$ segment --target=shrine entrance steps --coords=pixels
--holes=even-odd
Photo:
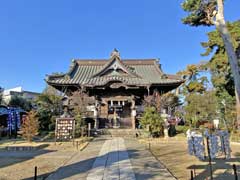
[[[119,129],[115,128],[117,129],[103,129],[101,130],[103,135],[110,135],[112,137],[125,137],[134,138],[138,136],[139,136],[140,132],[138,129]]]

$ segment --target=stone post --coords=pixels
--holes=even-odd
[[[132,129],[135,129],[136,127],[136,122],[135,124],[136,120],[136,109],[135,108],[131,110],[131,117],[132,125]]]
[[[94,128],[97,129],[99,128],[98,115],[98,106],[99,104],[97,100],[95,101],[94,114],[94,122],[95,120],[94,124]]]
[[[94,110],[94,128],[97,129],[98,129],[98,112],[96,108]]]
[[[133,96],[132,98],[132,102],[131,111],[131,115],[132,129],[133,129],[137,128],[135,127],[136,125],[135,120],[136,122],[136,114],[135,101]]]
[[[168,114],[166,114],[165,112],[161,114],[161,116],[164,120],[164,137],[166,140],[169,136],[168,135],[168,123],[167,118],[168,120]]]

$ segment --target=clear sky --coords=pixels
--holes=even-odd
[[[181,19],[185,14],[180,6],[182,1],[178,0],[119,0],[117,1],[109,0],[10,0],[8,1],[1,1],[0,10],[0,86],[6,89],[21,86],[26,90],[41,92],[46,85],[44,79],[46,74],[50,74],[54,72],[67,72],[72,58],[109,58],[111,52],[115,47],[119,50],[122,58],[159,58],[165,73],[174,73],[185,68],[187,64],[195,63],[203,59],[200,55],[203,51],[199,43],[206,40],[206,33],[212,29],[207,27],[199,28],[190,27],[181,23]],[[226,0],[225,9],[225,15],[226,19],[232,21],[240,19],[240,0]]]

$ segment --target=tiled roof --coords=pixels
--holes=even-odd
[[[134,85],[143,86],[155,84],[156,85],[180,84],[184,81],[178,77],[174,75],[175,76],[164,75],[159,64],[158,60],[154,59],[123,59],[119,61],[127,68],[127,74],[106,74],[106,75],[99,73],[105,68],[109,65],[110,60],[102,59],[96,60],[98,59],[84,59],[82,60],[74,60],[68,73],[60,75],[53,75],[47,76],[46,82],[53,85],[72,85],[95,86],[102,86],[106,85],[109,81],[120,81],[124,84],[129,85]]]

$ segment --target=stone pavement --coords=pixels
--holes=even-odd
[[[61,167],[47,178],[47,180],[60,180],[64,179],[69,180],[85,180],[89,171],[90,171],[95,160],[99,153],[99,151],[104,143],[106,139],[104,138],[96,138],[82,151],[80,151],[76,153]]]
[[[48,180],[57,180],[61,179],[74,180],[80,180],[78,179],[89,180],[176,180],[163,165],[155,158],[152,155],[143,145],[138,143],[137,139],[125,139],[117,137],[116,138],[106,137],[107,138],[100,137],[91,142],[86,149],[73,155],[72,158],[54,173],[48,177]]]
[[[125,146],[123,138],[114,138],[109,140],[108,140],[104,143],[100,152],[94,163],[90,172],[87,177],[87,180],[114,180],[135,180],[135,177],[128,154],[128,153]]]
[[[144,144],[140,144],[136,139],[125,139],[125,144],[128,150],[128,152],[136,179],[139,180],[176,180],[176,178],[167,170],[165,166],[158,161],[152,154]]]

